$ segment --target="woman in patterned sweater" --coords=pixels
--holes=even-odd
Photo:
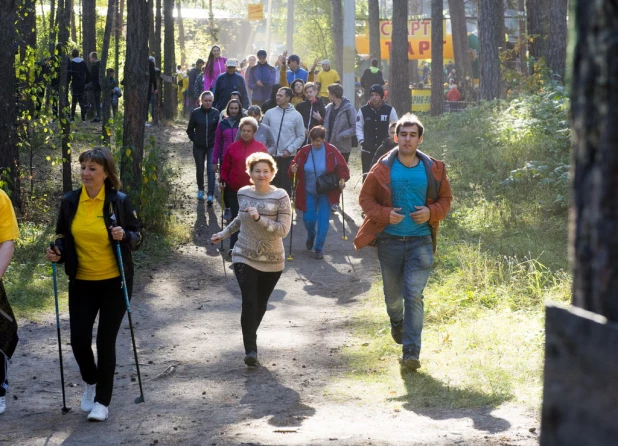
[[[277,172],[276,161],[267,153],[258,152],[250,155],[246,160],[247,171],[254,186],[243,186],[238,192],[239,214],[223,231],[213,235],[211,239],[213,245],[239,231],[238,239],[232,252],[232,260],[242,296],[241,324],[246,355],[244,361],[247,366],[257,366],[257,329],[266,311],[269,298],[277,283],[285,265],[285,255],[283,239],[289,232],[291,223],[291,209],[290,200],[285,190],[274,187],[270,183]]]

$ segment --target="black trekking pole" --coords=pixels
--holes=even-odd
[[[55,305],[56,315],[56,322],[58,343],[59,355],[61,377],[62,395],[63,404],[62,411],[63,414],[66,414],[72,409],[66,406],[65,384],[64,379],[63,360],[61,342],[61,335],[59,313],[58,295],[57,280],[57,267],[56,262],[52,262],[52,266],[53,282]],[[54,242],[50,242],[50,249],[55,252],[55,246]]]
[[[342,188],[341,193],[341,205],[342,219],[343,231],[342,240],[348,240],[348,237],[346,236],[345,229],[345,218],[344,199],[344,192]],[[341,185],[345,184],[344,180],[340,180]],[[342,184],[341,183],[342,181],[344,183]]]
[[[221,205],[221,231],[223,231],[224,227],[224,214],[225,208],[224,193],[224,189],[226,188],[221,188],[221,200],[222,198]],[[227,278],[227,272],[225,262],[225,255],[223,247],[223,237],[221,240],[220,248],[218,248],[218,250],[221,255],[224,273],[225,278]]]
[[[294,213],[295,203],[296,181],[296,172],[294,172],[293,177],[292,197],[291,210],[291,220],[290,237],[290,241],[289,254],[287,258],[287,260],[291,261],[293,260],[292,251],[293,229],[294,225]]]
[[[144,396],[137,352],[132,321],[132,315],[124,270],[123,260],[119,241],[116,241],[116,248],[121,274],[122,284],[130,329],[131,336],[137,373],[140,392],[140,396],[133,401],[137,404],[145,402]],[[115,218],[112,218],[112,226],[116,226]]]

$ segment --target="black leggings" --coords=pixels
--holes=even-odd
[[[238,200],[237,191],[233,191],[228,187],[226,187],[225,196],[227,200],[227,204],[230,208],[232,220],[238,216],[239,210],[239,204]],[[230,240],[230,249],[234,249],[233,248],[237,241],[239,232],[238,231],[231,235]]]
[[[89,281],[73,279],[69,285],[69,305],[71,340],[71,345],[83,379],[88,384],[96,384],[96,394],[95,401],[105,406],[109,406],[112,396],[113,382],[116,365],[116,339],[126,308],[121,277],[97,281]],[[99,322],[96,340],[97,346],[97,362],[95,363],[92,347],[92,332],[95,319],[99,313]]]
[[[375,151],[373,152],[361,151],[362,173],[363,171],[363,183],[365,179],[367,174],[373,165],[372,161],[375,155]]]
[[[12,356],[16,348],[18,342],[17,329],[17,325],[14,314],[11,308],[1,279],[0,280],[0,309],[6,314],[0,314],[0,397],[5,396],[8,386],[8,373],[7,375],[8,362]]]
[[[242,298],[242,303],[241,324],[243,336],[244,347],[247,354],[253,351],[257,352],[257,330],[266,311],[269,298],[277,283],[280,277],[282,272],[266,272],[260,271],[244,263],[234,263],[234,269],[241,290]]]

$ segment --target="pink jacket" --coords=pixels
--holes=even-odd
[[[227,118],[220,121],[216,130],[214,147],[212,155],[212,161],[214,164],[218,164],[220,159],[223,161],[228,148],[235,140],[236,135],[239,129],[238,128],[239,120],[236,120],[233,125],[229,118]]]
[[[213,60],[213,71],[212,78],[209,74],[209,70],[207,66],[204,76],[204,91],[210,90],[211,92],[216,80],[219,75],[226,72],[226,68],[225,63],[226,65],[227,58],[223,57],[218,58]]]

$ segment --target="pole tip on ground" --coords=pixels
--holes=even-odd
[[[136,398],[135,397],[134,403],[137,404],[143,403],[145,402],[143,396],[142,397],[141,395]]]
[[[290,254],[287,258],[288,261],[292,261],[293,259],[293,258]]]
[[[71,408],[67,407],[63,407],[62,409],[62,413],[65,414],[69,413],[71,410]]]

